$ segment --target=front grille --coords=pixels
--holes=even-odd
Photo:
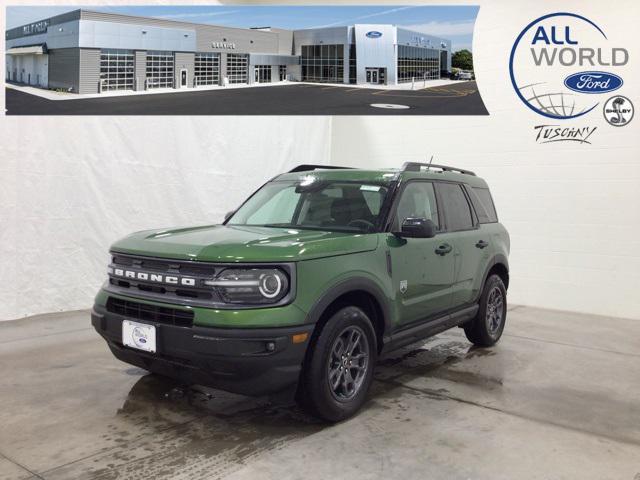
[[[169,307],[162,307],[111,297],[109,297],[106,306],[108,312],[124,316],[130,318],[183,327],[192,327],[194,314],[192,311],[177,309]]]
[[[214,289],[206,285],[205,282],[212,279],[222,268],[211,264],[190,261],[144,257],[117,253],[113,253],[110,267],[109,282],[115,289],[132,296],[190,304],[212,304],[220,301]],[[173,283],[162,280],[166,277],[188,280],[189,284]],[[123,274],[127,272],[130,276]]]

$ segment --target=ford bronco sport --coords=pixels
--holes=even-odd
[[[183,381],[250,395],[290,391],[312,413],[328,421],[339,421],[355,413],[363,403],[371,383],[376,359],[381,353],[413,343],[453,327],[462,327],[471,343],[487,348],[499,340],[505,325],[507,305],[509,235],[498,221],[487,183],[470,171],[444,166],[407,163],[400,169],[370,170],[302,165],[269,181],[226,217],[223,224],[168,230],[152,230],[132,234],[112,245],[108,279],[97,295],[91,316],[93,325],[119,360]]]

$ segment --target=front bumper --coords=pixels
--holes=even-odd
[[[124,346],[122,342],[122,321],[128,317],[109,312],[103,306],[96,304],[91,314],[92,325],[106,341],[113,354],[122,361],[156,373],[174,378],[189,384],[198,384],[247,395],[260,395],[280,392],[297,383],[306,351],[314,325],[272,328],[247,328],[183,327],[141,320],[131,319],[156,326],[157,353],[148,353]],[[307,339],[301,343],[293,343],[292,336],[301,333],[308,333]]]

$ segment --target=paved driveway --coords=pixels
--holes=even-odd
[[[475,82],[462,82],[457,84],[418,90],[384,90],[303,84],[222,90],[195,91],[161,94],[96,98],[75,100],[53,101],[11,89],[6,89],[6,106],[8,115],[386,115],[488,115],[487,111],[479,93]],[[396,109],[373,108],[371,104],[392,104],[410,108]]]

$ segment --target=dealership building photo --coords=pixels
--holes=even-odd
[[[239,28],[79,9],[6,30],[6,80],[12,83],[81,94],[93,94],[116,90],[139,91],[158,89],[196,89],[206,87],[234,85],[275,84],[286,81],[366,85],[398,85],[403,83],[439,79],[451,73],[451,40],[390,24],[357,24],[295,30],[258,25],[254,28]]]

